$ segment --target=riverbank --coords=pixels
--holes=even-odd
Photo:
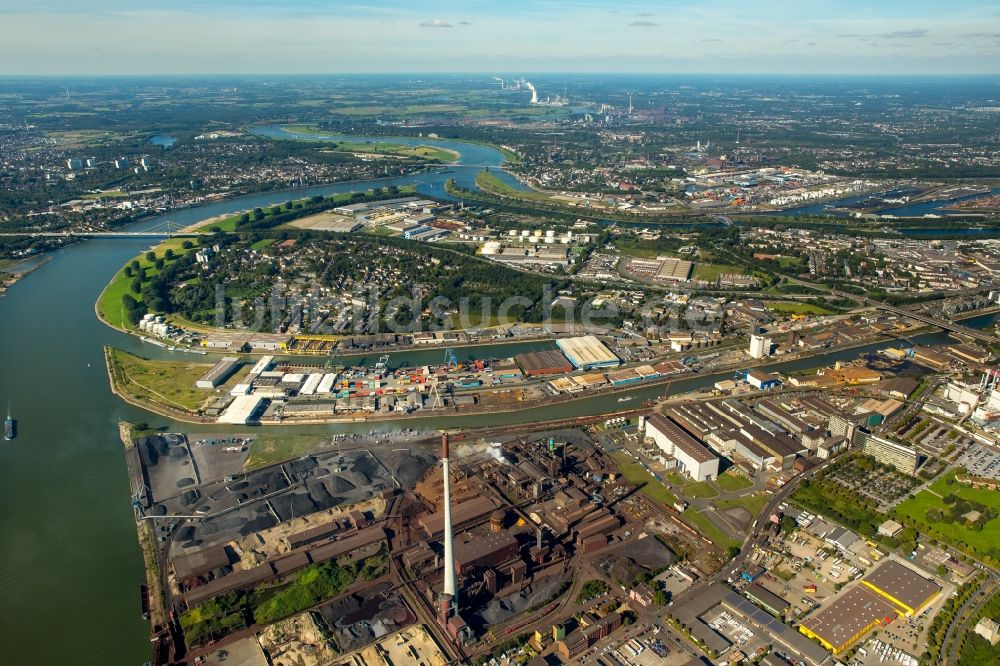
[[[156,552],[156,536],[152,521],[146,520],[136,520],[136,526],[138,541],[142,555],[146,574],[146,591],[144,612],[148,614],[153,629],[166,625],[168,617],[165,601],[165,592],[158,558]],[[135,447],[135,426],[127,421],[120,421],[118,425],[120,438],[125,450],[133,496],[143,488],[143,480],[138,452]]]
[[[23,260],[14,262],[0,266],[0,276],[5,275],[10,277],[3,278],[0,284],[0,297],[3,297],[10,288],[39,268],[47,263],[51,260],[51,256],[36,257],[32,265],[22,268],[18,267],[17,265],[29,260]]]

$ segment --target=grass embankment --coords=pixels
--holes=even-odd
[[[931,509],[941,512],[942,516],[948,513],[952,505],[946,504],[944,498],[950,495],[962,500],[979,504],[992,509],[1000,516],[1000,493],[992,490],[967,487],[954,480],[957,470],[952,470],[930,486],[896,508],[896,515],[910,519],[916,524],[918,530],[934,538],[940,538],[966,550],[979,557],[998,560],[997,549],[1000,545],[1000,517],[987,520],[979,528],[968,526],[964,520],[931,520],[928,514]]]
[[[835,314],[834,311],[813,303],[797,301],[765,301],[766,307],[774,313],[792,315],[826,315]]]
[[[358,563],[325,562],[306,567],[287,582],[243,592],[235,592],[220,596],[187,611],[180,616],[180,623],[189,644],[203,644],[254,624],[259,625],[270,624],[294,615],[339,594],[357,580],[372,580],[386,573],[388,559],[384,546],[379,552]]]
[[[131,323],[123,305],[123,295],[129,295],[141,302],[141,296],[133,291],[131,287],[135,279],[135,273],[130,277],[126,272],[131,262],[121,267],[99,296],[96,306],[97,314],[110,325],[129,330],[136,330],[135,325]],[[164,258],[164,267],[168,266],[187,253],[199,247],[189,239],[171,238],[161,243],[152,250],[158,258]],[[145,251],[133,260],[138,262],[141,270],[145,271],[147,281],[159,274],[160,270],[156,268],[156,262],[148,260]],[[175,253],[173,259],[165,259],[165,252],[169,249]],[[183,248],[185,242],[189,243],[193,247]]]
[[[145,359],[114,348],[108,348],[106,356],[115,387],[125,397],[141,403],[151,403],[173,411],[180,410],[194,415],[212,394],[206,391],[195,388],[195,383],[212,365],[180,361],[160,361]]]

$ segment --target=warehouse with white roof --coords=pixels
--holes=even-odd
[[[587,370],[592,369],[618,366],[621,362],[619,358],[604,345],[595,335],[558,339],[556,344],[575,368]]]

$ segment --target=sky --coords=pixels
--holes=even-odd
[[[624,2],[585,0],[391,0],[366,4],[323,0],[0,0],[0,75],[361,73],[372,72],[566,72],[819,74],[1000,74],[1000,0],[730,0],[675,0]]]

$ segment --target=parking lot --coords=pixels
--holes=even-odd
[[[970,474],[975,476],[993,479],[1000,479],[1000,451],[977,442],[972,444],[957,458],[956,462],[967,469]]]

